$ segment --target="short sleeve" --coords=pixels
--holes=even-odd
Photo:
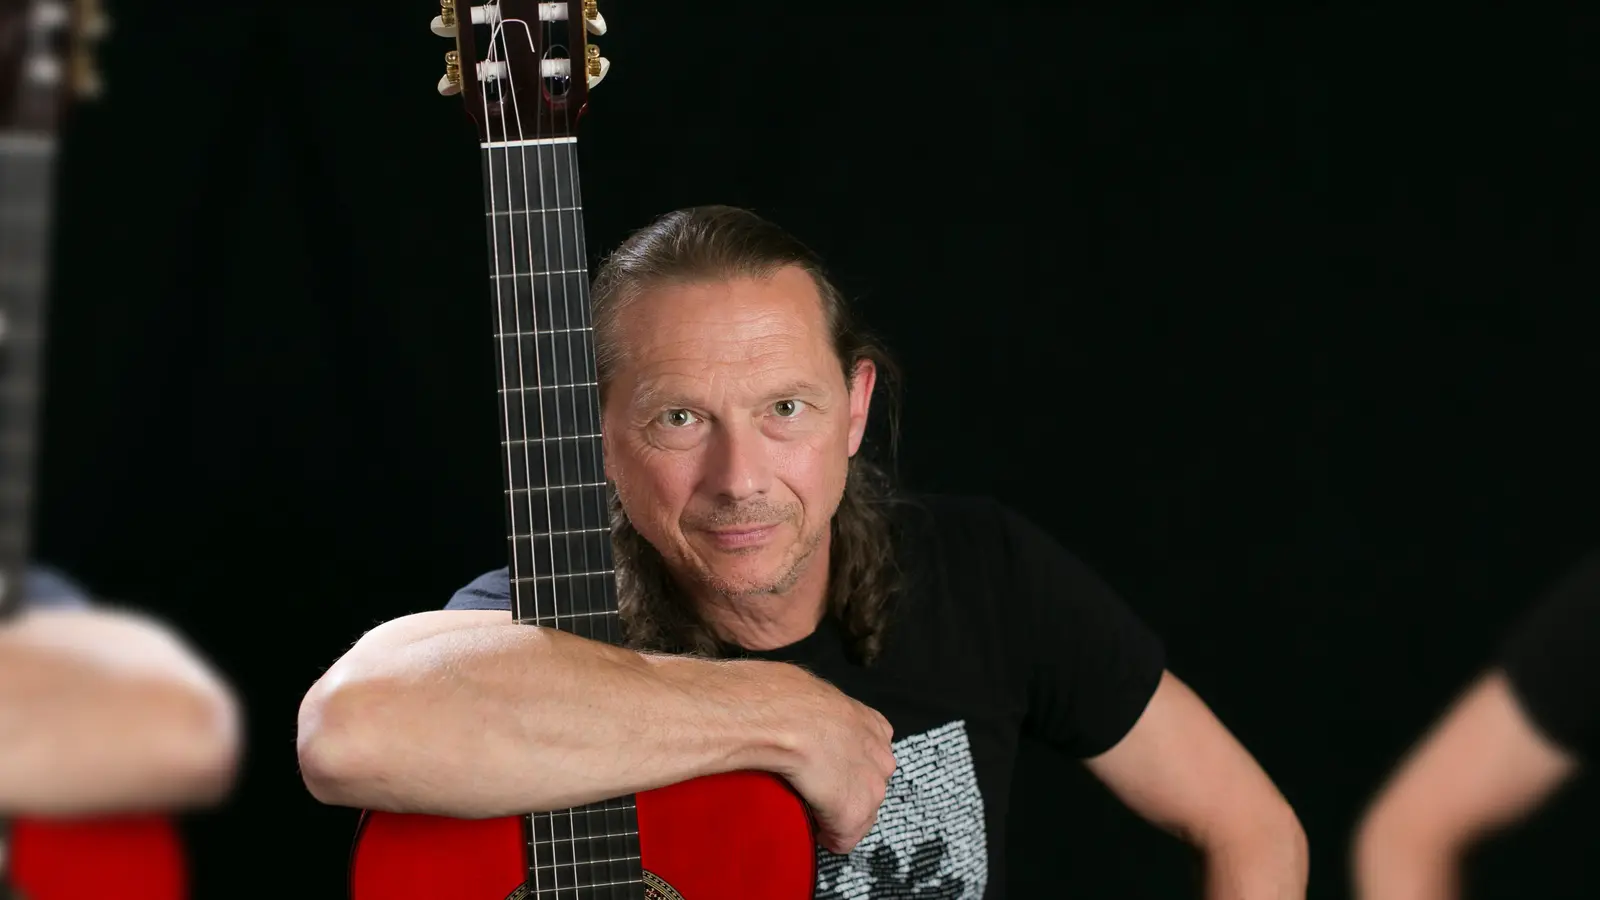
[[[1554,742],[1583,759],[1593,759],[1600,746],[1600,552],[1595,552],[1572,568],[1521,621],[1501,648],[1500,663],[1516,696],[1534,725]]]
[[[1025,654],[1028,711],[1024,728],[1032,735],[1079,759],[1094,757],[1114,746],[1130,731],[1148,705],[1164,673],[1166,657],[1162,641],[1102,579],[1046,532],[1011,510],[1003,512],[1013,591],[1018,591],[1023,633],[1017,636]]]
[[[448,610],[488,610],[511,611],[509,567],[492,571],[479,576],[454,594],[444,608]]]
[[[81,585],[56,569],[40,565],[35,565],[26,570],[23,599],[24,606],[33,609],[86,609],[92,605],[88,591]]]

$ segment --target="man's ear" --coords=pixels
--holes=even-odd
[[[863,440],[868,420],[872,395],[875,386],[877,373],[875,364],[872,360],[864,359],[858,361],[851,373],[850,386],[850,421],[848,443],[848,452],[851,457],[855,456]]]

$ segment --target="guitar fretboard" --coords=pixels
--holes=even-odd
[[[575,141],[567,140],[484,145],[483,165],[498,371],[513,616],[520,622],[548,627],[615,644],[621,641],[600,432],[601,422],[589,299],[587,260]],[[616,900],[642,898],[642,873],[634,797],[626,796],[567,810],[528,817],[528,885],[534,898]]]
[[[29,555],[33,473],[45,319],[45,295],[55,142],[52,138],[21,134],[0,134],[0,619],[15,611],[20,601],[26,563]]]

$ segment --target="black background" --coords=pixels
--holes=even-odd
[[[1024,4],[678,4],[617,0],[600,5],[613,33],[597,40],[615,67],[593,97],[580,141],[590,249],[597,254],[665,210],[709,201],[754,207],[817,246],[908,369],[902,474],[911,487],[994,493],[1044,524],[1099,570],[1169,640],[1173,664],[1254,752],[1300,812],[1313,844],[1313,898],[1344,896],[1349,825],[1396,756],[1488,659],[1506,626],[1596,539],[1592,254],[1594,23],[1507,13],[1311,11],[1274,14],[1099,12]],[[340,897],[356,813],[317,805],[295,771],[295,711],[305,689],[365,628],[400,614],[439,607],[466,579],[503,563],[503,537],[478,149],[459,100],[435,94],[448,43],[426,29],[435,5],[327,3],[110,6],[116,29],[101,55],[109,94],[68,121],[61,175],[39,550],[98,589],[170,617],[236,682],[249,706],[250,752],[240,789],[227,808],[188,819],[201,899],[256,885],[308,897]],[[1189,853],[1125,811],[1069,760],[1029,747],[1015,791],[1014,896],[1197,896]],[[1581,861],[1596,793],[1582,784],[1473,861],[1474,896],[1577,897],[1600,889]]]

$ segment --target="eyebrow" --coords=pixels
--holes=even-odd
[[[682,392],[667,389],[658,383],[651,383],[643,386],[636,395],[631,406],[639,409],[673,405],[694,406]],[[804,398],[827,394],[826,388],[815,382],[801,379],[785,382],[773,390],[765,392],[761,399],[766,402],[793,397]]]

